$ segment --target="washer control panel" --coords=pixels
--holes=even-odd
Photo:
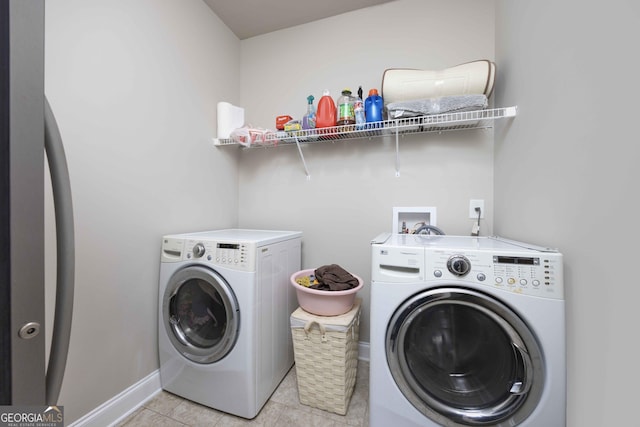
[[[562,267],[562,255],[553,252],[549,253],[540,252],[532,253],[505,253],[485,251],[473,251],[439,250],[426,250],[426,262],[427,280],[440,280],[445,279],[469,281],[513,292],[550,298],[563,298]]]
[[[243,271],[255,271],[256,265],[255,257],[256,255],[256,245],[251,242],[237,242],[188,239],[165,237],[163,240],[161,262],[169,262],[186,261],[191,260],[235,269]]]

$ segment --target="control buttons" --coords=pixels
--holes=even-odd
[[[486,280],[486,275],[483,273],[478,273],[477,276],[476,275],[478,281],[482,281]]]
[[[228,252],[220,252],[216,253],[215,262],[221,264],[232,266],[244,266],[248,263],[246,257],[242,254],[232,252]]]
[[[442,277],[442,271],[440,270],[435,270],[433,274],[434,274],[434,276],[438,278]]]
[[[450,257],[447,263],[447,267],[449,271],[453,274],[457,276],[464,276],[470,271],[471,267],[470,261],[466,257],[462,255],[455,255]]]
[[[508,285],[513,285],[518,284],[524,288],[530,284],[534,287],[540,286],[541,282],[537,279],[532,279],[530,282],[528,279],[522,278],[510,277],[505,280]],[[505,279],[499,276],[495,276],[495,284],[502,284]],[[482,273],[478,274],[478,280],[484,280],[479,277]]]

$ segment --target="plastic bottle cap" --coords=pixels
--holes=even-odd
[[[307,98],[308,104],[312,104],[314,99],[314,96],[313,95],[309,95]]]
[[[377,89],[373,88],[375,89],[370,89],[368,94],[369,96],[373,96],[378,95],[378,93]]]
[[[342,92],[342,95],[350,95],[352,93],[350,89],[349,88],[345,88]]]
[[[326,88],[323,92],[323,96],[328,96],[330,95],[330,91],[327,89]]]

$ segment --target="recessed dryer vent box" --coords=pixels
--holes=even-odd
[[[403,233],[410,233],[419,227],[424,224],[436,226],[436,207],[393,207],[393,218],[392,231],[394,234]]]

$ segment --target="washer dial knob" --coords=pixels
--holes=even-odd
[[[453,274],[457,276],[464,276],[470,271],[471,267],[470,261],[465,256],[461,255],[453,255],[448,259],[447,263],[447,267],[449,271]]]
[[[193,253],[196,258],[200,258],[201,257],[205,254],[206,250],[203,244],[201,243],[197,243],[193,248]]]

